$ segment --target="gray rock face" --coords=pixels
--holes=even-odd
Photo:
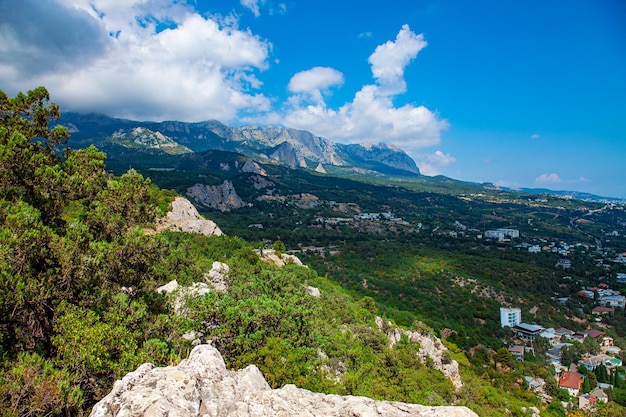
[[[435,407],[395,402],[375,401],[364,397],[329,395],[315,393],[289,385],[279,389],[271,389],[256,366],[251,365],[240,371],[231,371],[226,369],[223,359],[217,349],[209,345],[201,345],[194,348],[189,357],[177,366],[157,368],[150,364],[145,364],[115,383],[111,392],[93,407],[90,417],[146,417],[150,416],[193,417],[241,416],[246,417],[283,416],[329,417],[334,416],[379,416],[394,417],[398,416],[437,417],[477,417],[475,413],[465,407]]]
[[[163,230],[181,231],[191,233],[199,233],[207,236],[216,235],[222,235],[222,232],[214,222],[205,219],[200,215],[195,207],[187,199],[177,196],[171,205],[171,210],[164,218],[160,219],[156,222],[156,230],[159,232]]]
[[[404,170],[418,174],[420,173],[419,169],[411,157],[399,148],[382,143],[372,144],[374,143],[363,143],[361,144],[338,144],[337,147],[347,154],[356,161],[369,162],[376,162],[391,167]]]
[[[189,188],[186,194],[191,198],[208,207],[214,208],[223,211],[227,211],[245,206],[245,204],[237,194],[231,181],[225,180],[223,184],[216,186],[197,184]]]

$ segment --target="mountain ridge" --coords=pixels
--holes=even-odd
[[[94,143],[99,149],[114,143],[136,151],[145,150],[158,150],[171,154],[191,154],[213,150],[239,153],[256,161],[270,163],[281,163],[291,167],[332,174],[328,168],[336,168],[360,176],[381,174],[401,177],[418,178],[436,183],[449,183],[470,185],[489,190],[498,190],[537,195],[542,194],[595,202],[624,203],[624,199],[574,191],[527,188],[513,188],[456,179],[440,175],[430,177],[422,175],[415,161],[403,149],[382,142],[376,143],[369,141],[356,144],[346,144],[336,143],[307,131],[284,127],[271,126],[259,127],[250,125],[242,126],[229,126],[217,120],[209,120],[197,122],[165,121],[160,122],[140,121],[111,117],[104,114],[65,112],[58,123],[67,127],[71,134],[70,145],[83,147]],[[153,139],[157,145],[148,144],[141,149],[133,132],[138,128],[142,129],[144,135],[155,139],[162,135],[169,141],[165,144]],[[120,136],[127,140],[119,141]]]
[[[195,153],[214,149],[241,153],[252,158],[278,161],[291,166],[314,170],[321,164],[349,168],[371,169],[383,172],[387,170],[404,171],[406,176],[420,175],[420,171],[413,159],[401,149],[383,143],[375,144],[339,144],[307,131],[275,126],[229,126],[216,120],[189,123],[176,121],[150,122],[114,118],[99,114],[84,114],[68,112],[63,114],[60,123],[66,125],[72,133],[72,140],[80,142],[88,141],[97,144],[112,142],[114,138],[125,147],[129,147],[129,143],[118,140],[122,137],[133,137],[133,133],[138,129],[143,133],[158,137],[164,136],[179,146],[180,150],[189,149]],[[134,141],[132,147],[137,147],[138,143]],[[170,144],[170,149],[176,145]]]

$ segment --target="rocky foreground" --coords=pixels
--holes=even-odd
[[[144,417],[153,416],[188,417],[247,416],[251,417],[276,416],[338,416],[374,416],[473,417],[478,416],[466,407],[443,406],[437,407],[394,402],[378,401],[363,397],[330,395],[315,393],[289,385],[279,389],[271,389],[259,370],[254,364],[240,371],[227,370],[223,359],[218,350],[210,345],[201,345],[194,348],[187,359],[176,366],[157,368],[151,364],[145,364],[116,382],[111,392],[94,407],[89,417]]]

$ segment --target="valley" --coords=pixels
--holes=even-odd
[[[188,195],[206,217],[214,220],[228,235],[241,236],[256,247],[271,247],[278,242],[321,275],[335,281],[356,298],[371,298],[382,315],[407,328],[420,323],[465,353],[475,370],[498,381],[510,371],[516,376],[556,381],[551,369],[566,373],[568,366],[600,352],[590,340],[583,349],[582,338],[573,349],[567,340],[526,342],[500,323],[500,308],[520,308],[522,322],[539,324],[544,329],[571,329],[571,333],[601,329],[614,346],[626,347],[626,320],[622,296],[608,315],[598,316],[594,308],[612,303],[590,289],[602,287],[615,289],[615,295],[626,292],[624,253],[626,249],[626,205],[618,201],[580,200],[565,196],[507,191],[483,185],[404,174],[352,171],[330,166],[321,171],[273,163],[254,162],[255,170],[230,169],[252,163],[241,155],[207,151],[186,162],[171,163],[169,169],[156,171],[153,165],[162,159],[151,152],[133,160],[132,166],[161,186]],[[189,191],[197,184],[227,185],[245,204],[219,209],[206,201],[194,200]],[[533,347],[531,359],[513,366],[509,347],[526,345]],[[504,356],[503,363],[511,367],[494,373],[480,367],[496,359],[496,352]],[[560,388],[549,384],[535,394],[542,399],[560,395]],[[114,158],[108,165],[115,172],[121,172],[126,163]],[[557,355],[547,353],[557,345]]]
[[[417,404],[483,416],[622,416],[626,405],[626,382],[624,377],[626,262],[626,219],[623,202],[501,190],[489,184],[472,184],[407,170],[400,150],[370,145],[344,151],[342,163],[324,164],[310,154],[301,165],[280,159],[299,159],[297,144],[269,159],[259,142],[248,141],[243,152],[218,134],[202,136],[230,148],[193,151],[191,142],[181,145],[150,125],[98,116],[73,116],[87,125],[49,126],[47,120],[59,118],[58,106],[47,104],[47,92],[43,87],[13,99],[1,95],[0,154],[0,330],[0,414],[8,416],[35,415],[87,415],[102,398],[117,398],[114,382],[142,369],[157,367],[155,373],[184,370],[188,355],[202,351],[233,370],[246,371],[252,363],[262,375],[256,383],[273,390],[292,384],[313,392]],[[163,125],[183,135],[187,125],[173,122]],[[193,390],[206,385],[198,380],[187,387]]]

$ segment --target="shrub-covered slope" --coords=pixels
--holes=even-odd
[[[207,236],[174,232],[153,233],[154,220],[165,213],[174,196],[132,170],[118,177],[105,172],[105,155],[94,148],[66,150],[61,158],[54,152],[69,136],[63,127],[48,128],[48,123],[60,114],[43,87],[12,98],[0,93],[0,416],[83,415],[110,390],[113,382],[146,361],[159,365],[176,364],[190,352],[193,337],[217,345],[229,366],[237,369],[254,362],[274,388],[290,382],[310,390],[426,404],[463,404],[485,416],[528,415],[527,406],[544,406],[518,382],[521,371],[513,370],[505,354],[493,363],[488,353],[483,364],[470,363],[460,349],[448,342],[446,360],[460,362],[464,388],[457,390],[429,359],[419,359],[419,346],[402,337],[391,349],[387,338],[374,321],[381,312],[371,297],[354,297],[329,278],[319,276],[314,269],[291,264],[281,267],[263,262],[255,251],[261,247],[234,236]],[[211,291],[203,296],[188,297],[177,311],[172,306],[173,298],[155,290],[175,278],[182,287],[204,282],[215,261],[229,265],[225,292]],[[425,332],[433,331],[417,320],[412,328]]]

